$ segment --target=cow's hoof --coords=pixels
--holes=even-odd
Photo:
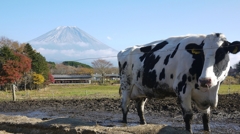
[[[144,121],[140,121],[140,124],[143,125],[148,124]]]
[[[211,131],[209,130],[204,130],[203,133],[206,134],[211,134]]]
[[[127,123],[127,121],[126,120],[122,120],[122,123]]]

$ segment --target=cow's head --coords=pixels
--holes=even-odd
[[[189,68],[189,72],[192,76],[196,75],[200,89],[204,89],[205,90],[215,86],[220,82],[224,80],[227,75],[230,66],[229,57],[229,53],[235,54],[239,52],[240,50],[240,43],[239,41],[235,41],[231,43],[227,41],[224,35],[220,34],[216,33],[218,34],[213,34],[209,35],[203,40],[201,44],[196,44],[192,43],[187,45],[185,49],[191,54],[194,60],[190,69]]]

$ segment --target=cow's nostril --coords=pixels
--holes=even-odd
[[[201,87],[211,87],[211,79],[207,78],[208,79],[199,79],[199,80]]]

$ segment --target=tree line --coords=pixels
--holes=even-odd
[[[230,69],[228,75],[224,81],[223,84],[240,84],[240,61],[233,66],[234,67],[230,67]]]
[[[75,61],[64,61],[61,63],[55,64],[57,63],[51,61],[47,62],[45,58],[40,53],[33,49],[29,43],[19,43],[16,41],[11,40],[5,37],[0,37],[0,89],[3,90],[12,89],[10,88],[13,84],[20,89],[38,89],[47,85],[54,82],[53,74],[57,74],[80,75],[92,75],[96,73],[100,74],[104,77],[104,74],[113,74],[111,73],[118,74],[118,68],[113,66],[110,62],[102,59],[98,59],[92,62],[92,67],[86,64]]]
[[[5,37],[1,37],[0,40],[0,88],[6,90],[14,84],[14,85],[20,89],[35,89],[39,88],[40,85],[46,85],[54,80],[50,72],[47,61],[46,60],[42,55],[34,50],[33,49],[31,45],[27,43],[27,44],[23,43],[21,44],[16,41],[11,40]]]

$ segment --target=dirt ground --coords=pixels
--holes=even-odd
[[[128,116],[128,124],[121,123],[122,116],[119,99],[83,99],[61,100],[33,100],[10,102],[0,102],[0,130],[4,133],[87,133],[93,134],[96,133],[102,134],[109,133],[182,133],[187,133],[184,129],[184,124],[180,107],[177,104],[176,98],[167,98],[163,99],[152,99],[147,102],[145,106],[145,115],[148,125],[139,125],[139,120],[133,101],[131,104]],[[210,128],[211,126],[212,133],[240,133],[240,94],[231,94],[229,95],[219,95],[219,101],[217,109],[211,110]],[[194,133],[204,133],[202,125],[201,115],[193,104],[194,114],[193,124],[192,128]]]

